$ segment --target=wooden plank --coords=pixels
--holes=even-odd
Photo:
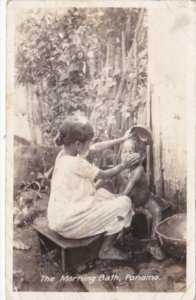
[[[55,243],[59,246],[63,248],[63,249],[74,248],[84,247],[89,245],[93,242],[97,240],[102,234],[91,237],[88,237],[80,239],[68,239],[63,237],[57,233],[53,231],[48,228],[48,222],[46,217],[42,217],[37,219],[33,226],[35,230],[39,232]]]

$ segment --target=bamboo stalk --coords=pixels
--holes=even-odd
[[[107,49],[106,64],[106,80],[107,80],[109,73],[109,67],[110,55],[109,51],[110,53],[110,38],[108,38],[107,45]]]
[[[42,98],[41,100],[39,95],[38,97],[39,105],[39,110],[40,118],[39,123],[42,123],[38,125],[40,125],[41,133],[41,142],[43,146],[44,144],[44,140],[43,125],[43,111]],[[40,95],[42,95],[44,90],[43,87],[43,81],[40,81],[40,87],[39,85],[40,91]]]
[[[113,73],[114,69],[114,54],[115,50],[114,43],[114,38],[110,37],[110,46],[109,56],[110,58],[109,63],[109,67]]]
[[[146,28],[142,34],[141,38],[138,44],[138,48],[144,47],[144,44],[147,38],[147,31]]]
[[[36,141],[35,128],[33,120],[33,116],[32,101],[32,90],[30,85],[28,83],[26,87],[27,93],[27,107],[28,121],[30,129],[31,135],[31,143],[32,145],[36,145]]]
[[[122,96],[123,91],[126,81],[126,80],[128,73],[132,58],[133,57],[134,47],[133,48],[134,41],[137,41],[141,28],[143,19],[145,13],[145,9],[142,9],[140,14],[137,26],[135,32],[133,43],[131,48],[128,54],[126,61],[126,66],[122,76],[121,79],[118,90],[115,101],[116,104],[118,104]]]
[[[140,33],[141,26],[142,24],[145,13],[145,9],[141,9],[141,11],[138,22],[135,32],[134,39],[136,39],[137,40]]]
[[[138,66],[137,51],[137,44],[136,40],[134,40],[133,45],[133,50],[134,64],[135,74],[133,88],[131,94],[131,100],[134,100],[136,96],[137,89],[138,75]]]
[[[117,111],[116,116],[116,128],[119,129],[121,128],[121,112],[119,111]]]
[[[125,33],[126,35],[125,34],[126,44],[126,55],[129,49],[129,45],[131,32],[132,27],[131,26],[131,16],[129,15],[127,20]]]
[[[122,72],[124,72],[126,64],[126,42],[125,33],[123,30],[122,35]]]
[[[98,54],[98,74],[100,74],[102,69],[102,64],[100,52]]]

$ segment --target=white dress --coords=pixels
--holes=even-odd
[[[84,158],[65,155],[62,150],[58,155],[55,164],[51,185],[51,191],[48,208],[48,220],[50,229],[54,230],[64,237],[76,239],[91,236],[105,232],[106,235],[110,235],[121,231],[123,227],[129,227],[134,213],[131,205],[131,201],[128,197],[124,196],[117,197],[113,194],[102,188],[96,191],[94,184],[94,180],[99,171],[97,167],[88,163]]]

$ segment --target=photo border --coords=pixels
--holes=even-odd
[[[187,168],[187,213],[188,217],[187,226],[187,231],[188,235],[187,242],[187,292],[183,293],[131,293],[110,293],[112,292],[104,293],[100,292],[92,293],[88,293],[36,292],[12,292],[13,251],[12,248],[13,230],[12,209],[13,181],[13,138],[14,124],[8,120],[12,120],[13,110],[12,104],[14,101],[14,87],[13,80],[14,76],[13,63],[14,58],[13,47],[8,51],[10,44],[13,46],[14,34],[14,29],[13,14],[15,7],[22,8],[49,7],[59,6],[74,7],[78,5],[84,7],[146,7],[149,13],[148,17],[150,21],[152,14],[156,13],[157,9],[161,7],[170,9],[176,6],[190,10],[195,8],[193,1],[132,1],[128,0],[122,1],[93,1],[88,0],[72,1],[42,1],[36,0],[34,1],[9,1],[7,8],[7,75],[6,131],[6,162],[5,166],[6,170],[6,205],[5,210],[6,232],[6,289],[7,299],[27,299],[43,299],[47,298],[54,299],[58,296],[58,299],[90,299],[94,298],[99,299],[101,298],[113,300],[128,299],[151,299],[163,299],[166,297],[169,299],[185,299],[190,300],[194,299],[195,293],[195,270],[193,266],[195,266],[195,99],[196,91],[195,76],[196,64],[195,54],[196,38],[194,37],[195,29],[194,19],[188,33],[192,38],[189,50],[189,54],[187,57],[187,68],[186,73],[189,79],[187,89]],[[151,29],[149,20],[149,31]],[[192,18],[195,19],[195,14]]]

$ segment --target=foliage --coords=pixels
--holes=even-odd
[[[40,10],[29,11],[25,20],[18,24],[16,42],[17,53],[16,60],[16,67],[17,73],[16,80],[18,84],[33,86],[40,104],[41,115],[40,122],[45,135],[45,140],[50,141],[51,137],[55,134],[60,123],[68,116],[80,113],[90,118],[99,131],[99,136],[103,138],[104,132],[107,127],[106,122],[101,123],[101,119],[107,120],[107,114],[110,114],[109,123],[115,123],[115,111],[120,108],[111,103],[115,96],[115,91],[118,87],[119,82],[122,70],[106,65],[107,57],[107,43],[109,38],[113,47],[113,60],[116,56],[119,65],[121,65],[122,56],[120,51],[122,30],[127,33],[127,51],[132,45],[134,35],[134,31],[137,25],[140,9],[109,8],[105,9],[101,8],[73,8],[65,11],[49,11]],[[146,84],[146,66],[141,68],[141,72],[139,73],[140,87],[136,96],[137,101],[140,101],[143,96],[139,93],[145,93],[144,88]],[[132,68],[127,79],[126,89],[124,98],[129,97],[132,87],[135,70]],[[146,65],[146,45],[143,44],[139,52],[141,57],[140,62],[143,60],[143,65]],[[129,109],[125,110],[125,105],[129,106],[128,101],[124,101],[124,109],[121,114],[130,115]],[[113,110],[111,114],[109,110],[113,105]],[[97,118],[93,117],[93,113],[97,113]]]

